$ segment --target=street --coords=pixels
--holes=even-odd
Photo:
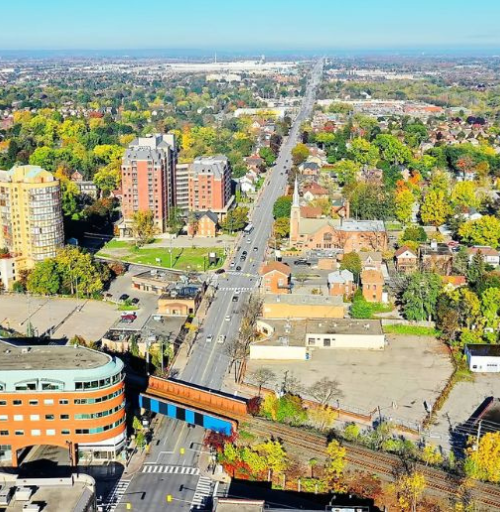
[[[301,110],[295,120],[288,136],[284,141],[274,167],[268,173],[263,190],[254,209],[250,221],[255,227],[252,233],[241,238],[238,249],[231,256],[241,267],[241,272],[229,271],[218,277],[215,296],[193,346],[187,363],[177,378],[214,389],[220,389],[229,364],[229,358],[225,351],[225,345],[238,334],[241,317],[239,311],[251,292],[258,287],[259,281],[258,269],[265,258],[267,244],[273,225],[273,206],[277,198],[284,193],[287,182],[287,172],[292,166],[291,152],[297,141],[301,124],[310,115],[314,103],[315,91],[322,73],[323,62],[321,59],[314,67]],[[124,503],[131,502],[133,510],[165,510],[166,495],[172,495],[173,499],[167,510],[185,511],[202,507],[196,487],[206,492],[208,488],[206,477],[186,473],[188,469],[183,469],[184,473],[147,472],[134,476],[126,491],[126,496],[117,510],[126,510]],[[162,418],[153,440],[145,467],[153,463],[162,466],[198,467],[198,458],[202,450],[203,430],[178,421]],[[246,260],[239,262],[243,250],[248,252]],[[225,343],[217,343],[219,335],[225,335]],[[206,342],[209,335],[213,336],[211,342]],[[239,298],[233,303],[234,295]],[[214,485],[208,492],[214,492]],[[235,289],[242,290],[236,295]],[[184,447],[184,454],[179,453]]]

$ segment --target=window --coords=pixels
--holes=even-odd
[[[46,435],[51,436],[55,436],[55,430],[53,429],[47,429],[46,431]]]
[[[37,414],[35,415],[30,415],[30,420],[33,421],[38,421],[40,420],[40,416]]]
[[[61,415],[60,414],[60,419],[63,420],[69,420],[69,415],[65,414]]]
[[[16,430],[15,433],[16,436],[24,436],[24,430]]]
[[[331,339],[329,338],[325,338],[323,341],[323,346],[326,347],[330,347],[331,345]]]
[[[61,434],[64,435],[70,435],[70,430],[65,429],[61,431]]]
[[[14,421],[23,421],[24,417],[23,415],[14,415]]]
[[[14,400],[13,403],[13,405],[18,406],[18,405],[22,405],[22,400]]]
[[[33,429],[32,431],[31,429],[31,435],[34,436],[40,436],[41,434],[41,430],[37,429]]]
[[[38,405],[39,401],[38,403],[38,400],[29,400],[29,405]]]
[[[314,339],[316,338],[308,338],[308,345],[315,345],[316,340]]]
[[[8,403],[4,400],[1,400],[0,402],[0,406],[6,406],[7,404]]]
[[[59,399],[59,404],[62,405],[67,405],[69,404],[69,400],[65,399],[61,399],[60,401]]]
[[[54,404],[54,400],[52,399],[44,399],[44,405],[52,405]]]
[[[0,415],[0,421],[8,421],[8,415]]]
[[[0,436],[7,436],[9,435],[9,431],[7,430],[0,430]]]
[[[45,415],[45,419],[48,420],[54,420],[55,418],[56,417],[52,414],[47,414],[49,415]]]

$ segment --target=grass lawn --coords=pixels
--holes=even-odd
[[[385,224],[387,230],[390,231],[399,231],[403,229],[403,228],[402,224],[396,221],[386,221]]]
[[[163,267],[186,271],[203,271],[209,268],[212,269],[219,268],[223,265],[225,258],[220,248],[173,248],[170,256],[168,248],[146,248],[134,249],[128,254],[122,258],[123,261]],[[208,268],[208,256],[210,252],[215,252],[219,257],[218,264]]]
[[[108,249],[118,249],[131,247],[131,242],[127,241],[117,240],[113,239],[104,245],[103,250]]]
[[[385,333],[397,334],[402,335],[427,336],[432,336],[436,337],[440,334],[439,331],[434,328],[430,327],[420,326],[395,324],[391,325],[387,325],[383,328]]]
[[[132,304],[130,305],[122,304],[118,307],[118,311],[136,311],[140,308],[136,305]]]

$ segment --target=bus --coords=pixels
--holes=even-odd
[[[243,231],[245,235],[249,235],[254,229],[254,228],[253,224],[249,223],[244,229]]]

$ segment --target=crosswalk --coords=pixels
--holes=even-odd
[[[147,464],[142,468],[142,473],[156,473],[169,474],[192,475],[199,475],[200,472],[199,468],[186,466],[159,465],[153,464]]]
[[[98,510],[100,510],[103,512],[114,512],[121,499],[125,493],[131,481],[129,480],[119,480],[111,490],[105,501]]]
[[[214,482],[209,478],[203,476],[199,478],[198,482],[193,499],[191,503],[191,511],[207,510],[209,503],[214,491]]]
[[[241,292],[249,292],[254,290],[254,288],[250,287],[241,287],[243,288],[235,287],[219,287],[219,290],[222,291],[234,291],[237,289],[241,290]]]

